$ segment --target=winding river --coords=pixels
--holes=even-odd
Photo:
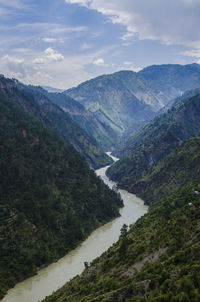
[[[18,284],[13,288],[9,290],[7,294],[1,302],[36,302],[40,301],[65,284],[65,283],[84,270],[84,261],[90,262],[104,252],[114,243],[118,240],[121,228],[124,223],[130,225],[147,212],[148,208],[142,200],[124,190],[119,190],[119,191],[124,202],[124,206],[120,211],[121,216],[94,231],[82,244],[62,258],[57,262],[52,264],[47,267],[40,270],[38,274]],[[105,173],[109,166],[96,170],[96,174],[100,176],[108,186],[112,188],[116,183],[108,179]],[[118,160],[108,152],[107,154],[112,157],[114,161]]]

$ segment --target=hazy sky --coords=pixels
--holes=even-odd
[[[0,73],[8,77],[14,77],[25,83],[44,85],[65,89],[76,85],[83,81],[104,73],[109,73],[124,69],[130,69],[136,71],[149,65],[156,64],[171,63],[186,64],[194,62],[200,63],[200,0],[0,0]]]

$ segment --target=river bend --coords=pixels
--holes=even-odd
[[[118,240],[120,234],[120,230],[123,224],[129,225],[133,223],[147,212],[148,208],[141,199],[130,193],[124,190],[119,190],[119,191],[124,202],[124,207],[120,211],[121,216],[94,231],[82,244],[62,258],[57,262],[52,264],[47,267],[40,270],[37,275],[17,284],[14,288],[10,289],[2,301],[3,302],[36,302],[40,301],[62,286],[76,275],[81,273],[84,269],[84,261],[90,262],[107,250],[114,243]],[[116,183],[108,179],[105,173],[109,166],[96,170],[96,174],[100,176],[111,189]],[[116,158],[107,153],[109,155],[116,161]]]

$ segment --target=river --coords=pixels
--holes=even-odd
[[[120,234],[120,230],[123,224],[130,225],[147,212],[148,208],[141,199],[138,198],[134,195],[124,190],[119,190],[119,191],[124,202],[124,207],[120,211],[121,216],[94,231],[82,244],[62,258],[57,262],[50,265],[40,270],[37,275],[17,284],[14,288],[10,289],[2,301],[3,302],[36,302],[40,301],[65,284],[65,283],[84,270],[84,261],[90,262],[104,252],[114,243],[118,240]],[[111,189],[116,183],[108,179],[105,173],[109,166],[96,170],[96,174],[100,176]],[[112,157],[114,161],[118,160],[108,152],[107,154]]]

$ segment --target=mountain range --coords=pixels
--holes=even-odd
[[[137,73],[132,71],[121,71],[113,74],[105,75],[96,78],[83,83],[76,87],[63,92],[79,102],[88,110],[92,112],[103,122],[111,126],[116,131],[121,134],[128,131],[128,135],[132,134],[147,122],[151,120],[160,109],[166,105],[173,99],[181,95],[186,91],[200,87],[200,68],[198,64],[182,65],[172,65],[155,65],[148,67]]]
[[[137,193],[150,205],[148,213],[139,219],[135,224],[130,226],[130,231],[125,224],[121,230],[121,234],[117,243],[110,247],[108,251],[88,265],[83,274],[74,278],[51,296],[46,298],[44,302],[84,301],[91,302],[97,301],[106,302],[124,301],[151,302],[173,301],[171,302],[187,301],[191,302],[200,300],[200,256],[199,252],[200,246],[199,234],[200,202],[200,143],[199,130],[200,94],[188,99],[184,100],[162,115],[156,117],[131,138],[128,155],[113,165],[110,169],[111,176],[119,177],[119,185]]]
[[[169,154],[184,142],[190,138],[195,137],[200,135],[200,95],[197,95],[173,107],[165,113],[156,117],[134,135],[130,137],[122,149],[118,150],[118,155],[123,158],[119,161],[108,170],[108,175],[113,179],[118,181],[119,186],[127,189],[131,192],[135,192],[133,188],[138,181],[149,175],[160,160],[164,159]]]
[[[51,296],[45,299],[45,302],[58,302],[130,301],[145,302],[172,301],[200,301],[199,239],[200,167],[200,70],[198,63],[188,65],[170,65],[150,66],[137,73],[130,71],[122,71],[108,75],[103,75],[66,91],[48,91],[39,86],[25,85],[14,79],[10,80],[0,75],[0,152],[1,156],[0,165],[1,174],[0,195],[0,297],[4,296],[7,290],[17,282],[36,273],[40,267],[60,258],[82,241],[96,228],[119,215],[119,208],[124,205],[118,193],[111,190],[97,177],[93,170],[113,162],[104,152],[110,150],[121,159],[108,169],[108,176],[118,182],[118,186],[138,195],[149,205],[149,211],[128,229],[125,224],[121,230],[119,241],[100,257],[88,265],[82,275],[76,277]]]

